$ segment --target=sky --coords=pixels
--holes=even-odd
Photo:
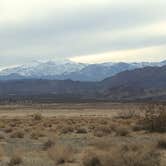
[[[155,61],[159,61],[166,60],[166,1],[164,0],[110,0],[29,0],[0,0],[0,68],[22,64],[30,63],[34,61],[43,60],[57,60],[68,59],[76,62],[89,63],[113,62],[117,62],[121,61],[126,62]]]

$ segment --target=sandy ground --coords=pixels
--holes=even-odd
[[[82,164],[87,160],[86,156],[93,160],[93,154],[96,154],[99,160],[106,163],[107,158],[113,158],[116,165],[120,166],[124,159],[130,163],[131,158],[139,160],[137,161],[144,164],[139,166],[165,166],[166,160],[165,161],[166,153],[166,133],[149,132],[142,128],[140,128],[140,121],[145,113],[143,110],[142,104],[134,103],[58,103],[52,104],[4,105],[0,105],[0,166],[9,166],[10,162],[19,158],[22,159],[18,165],[25,166],[53,166],[57,165],[58,158],[66,159],[71,155],[73,161],[65,161],[64,166],[91,166],[93,165]],[[160,165],[153,165],[154,161],[158,161],[158,153],[161,160]],[[150,154],[156,155],[154,160],[148,157]],[[162,145],[158,146],[159,140],[163,140]],[[141,157],[136,153],[143,153],[142,158],[138,158]],[[133,154],[133,147],[136,147],[136,151]],[[50,155],[50,150],[53,155],[53,159]],[[109,163],[102,166],[110,166]],[[130,164],[124,166],[136,166]],[[14,158],[16,154],[18,158]],[[129,113],[134,112],[134,115]],[[148,165],[145,164],[148,160]],[[72,147],[73,151],[69,148]],[[125,157],[122,155],[127,154]],[[122,116],[124,115],[130,115],[128,116]]]
[[[138,105],[130,104],[110,103],[85,103],[79,104],[75,103],[71,103],[65,104],[61,103],[59,104],[44,104],[38,105],[40,104],[28,105],[1,105],[0,108],[0,117],[13,117],[28,116],[38,112],[42,113],[42,115],[47,117],[58,116],[68,116],[72,117],[81,116],[93,116],[108,117],[112,117],[116,115],[119,111],[127,109],[137,109]]]

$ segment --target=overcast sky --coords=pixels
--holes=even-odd
[[[0,0],[0,67],[16,65],[38,60],[54,60],[66,58],[78,62],[97,63],[111,61],[122,61],[126,62],[137,61],[158,61],[166,59],[166,0],[84,0]]]

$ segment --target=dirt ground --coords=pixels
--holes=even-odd
[[[0,105],[0,117],[5,117],[3,116],[10,117],[15,117],[32,115],[32,114],[40,112],[43,116],[47,117],[58,116],[68,117],[77,116],[101,116],[112,117],[116,115],[119,111],[133,109],[139,109],[139,106],[142,104],[135,104],[129,103],[131,104],[125,103],[127,104],[115,103],[58,103],[56,104],[43,104],[23,105]]]
[[[166,166],[166,133],[164,130],[166,117],[164,113],[165,111],[165,107],[155,106],[155,110],[162,110],[162,116],[156,116],[155,122],[152,127],[150,116],[146,117],[146,111],[154,109],[154,107],[148,106],[145,108],[146,104],[126,103],[61,103],[57,104],[44,104],[22,105],[0,105],[0,165],[5,166],[21,165],[22,166],[53,166],[57,165],[76,166]],[[161,128],[163,130],[157,130]]]

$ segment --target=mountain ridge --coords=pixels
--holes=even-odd
[[[81,101],[88,100],[95,100],[102,101],[100,100],[111,101],[136,101],[140,100],[147,101],[145,100],[153,101],[151,100],[160,101],[166,101],[166,65],[161,67],[147,67],[139,69],[135,69],[130,71],[125,71],[118,74],[112,77],[107,78],[102,81],[98,82],[88,82],[74,81],[69,79],[67,80],[54,80],[36,79],[32,79],[26,80],[28,79],[16,80],[6,80],[0,81],[0,101],[7,100],[12,100],[14,99],[19,101],[22,100],[26,100],[51,101],[55,102],[60,100],[63,101],[68,101],[72,99]]]
[[[89,64],[77,63],[68,61],[63,63],[58,63],[51,61],[47,61],[49,62],[40,62],[35,64],[29,65],[23,65],[11,68],[3,69],[5,70],[0,71],[0,80],[23,79],[42,79],[59,80],[63,80],[70,79],[74,81],[101,81],[106,78],[109,77],[113,76],[121,72],[128,70],[133,70],[138,68],[142,68],[148,66],[156,66],[160,67],[161,66],[166,65],[166,61],[158,62],[153,62],[129,63],[121,62],[117,63],[107,62],[109,63],[93,64]],[[10,76],[12,75],[16,74],[16,78]]]

